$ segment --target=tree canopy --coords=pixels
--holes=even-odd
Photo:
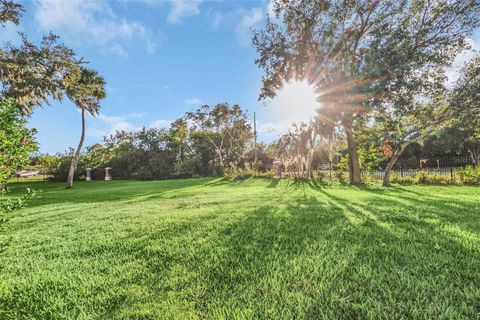
[[[321,106],[320,114],[334,123],[342,126],[347,136],[350,160],[350,182],[360,184],[359,163],[355,142],[355,122],[373,110],[390,106],[407,109],[415,107],[410,101],[429,83],[438,83],[438,77],[442,75],[441,69],[449,65],[457,54],[468,47],[465,39],[479,23],[480,2],[470,0],[451,1],[447,0],[429,1],[388,0],[384,1],[363,0],[355,1],[336,1],[318,0],[278,1],[274,2],[275,19],[269,18],[264,29],[254,32],[253,42],[259,54],[256,63],[265,71],[260,98],[273,97],[287,79],[306,79],[316,90]]]

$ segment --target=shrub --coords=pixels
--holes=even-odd
[[[317,180],[320,182],[324,182],[327,178],[327,173],[319,168],[317,171]]]
[[[392,175],[391,180],[392,183],[405,184],[414,184],[417,182],[415,177],[409,176],[405,176],[401,177],[400,175]]]
[[[341,183],[345,183],[346,181],[346,175],[344,171],[342,170],[334,170],[334,175],[337,180]]]
[[[475,168],[472,166],[468,166],[463,169],[461,169],[457,170],[458,175],[460,180],[463,184],[472,185],[480,184],[480,167]]]
[[[49,166],[46,173],[50,175],[50,180],[55,181],[66,181],[70,167],[71,161],[71,155],[65,154],[63,155],[59,155],[54,158],[56,159],[49,162]],[[87,165],[86,164],[83,156],[80,156],[77,165],[75,172],[74,179],[78,180],[84,177]]]
[[[7,100],[0,100],[0,192],[4,191],[8,181],[13,175],[17,169],[21,169],[29,163],[29,154],[38,148],[35,138],[36,130],[27,128],[26,126],[27,122],[22,116],[17,107],[14,100],[9,99]]]
[[[424,170],[421,170],[417,172],[416,177],[416,183],[421,184],[427,184],[428,182],[428,172]]]
[[[426,170],[422,170],[417,172],[416,181],[416,183],[421,184],[436,184],[443,185],[452,184],[456,182],[452,179],[450,175],[444,175],[433,173],[435,174],[429,174]]]
[[[199,161],[198,161],[197,157],[194,157],[190,159],[187,159],[175,165],[175,170],[174,177],[179,178],[184,178],[193,177],[196,171],[197,170],[195,170],[197,166]]]
[[[442,185],[451,184],[454,182],[449,175],[432,174],[427,177],[427,180],[429,184],[438,184]]]

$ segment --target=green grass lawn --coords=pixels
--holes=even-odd
[[[208,179],[148,181],[76,182],[74,190],[65,190],[62,183],[30,183],[44,192],[25,208],[15,212],[1,227],[0,278],[0,319],[363,319],[480,319],[480,191],[479,187],[409,186],[387,189],[375,187],[324,186],[306,182],[255,180],[236,182]],[[12,186],[14,193],[26,188],[25,183]]]

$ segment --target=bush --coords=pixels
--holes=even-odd
[[[175,169],[174,176],[176,178],[189,178],[194,176],[199,162],[197,157],[194,157],[190,159],[187,159],[175,165]]]
[[[65,155],[56,155],[55,160],[51,160],[48,167],[46,169],[46,173],[50,176],[49,179],[53,181],[62,182],[67,180],[68,173],[70,168],[72,158],[71,155],[63,154]],[[84,179],[87,166],[85,160],[85,156],[80,156],[77,165],[74,176],[74,180]]]
[[[454,183],[449,175],[431,174],[433,175],[429,175],[427,179],[429,185],[430,184],[436,184],[445,185]]]
[[[346,175],[344,171],[342,170],[334,170],[334,175],[337,180],[341,183],[345,183],[347,179],[346,180]]]
[[[16,170],[20,169],[27,165],[29,161],[29,154],[37,149],[37,143],[35,139],[36,130],[27,128],[26,126],[27,122],[22,116],[14,100],[9,99],[7,100],[0,100],[0,192],[5,190],[8,180],[12,177]]]
[[[450,175],[432,174],[430,174],[424,170],[422,170],[417,172],[416,181],[416,183],[421,184],[435,184],[444,185],[456,183],[454,179],[453,181]]]
[[[416,177],[416,183],[421,184],[427,184],[428,182],[428,172],[424,170],[421,170],[417,172]]]
[[[319,168],[317,171],[317,180],[320,182],[324,182],[327,178],[327,173]]]
[[[480,167],[479,165],[476,169],[472,166],[468,166],[463,169],[461,169],[457,170],[458,175],[460,180],[463,184],[471,185],[475,185],[480,184]]]
[[[414,184],[417,182],[415,177],[409,176],[405,176],[401,177],[400,175],[396,174],[391,176],[391,181],[392,183],[405,184]]]
[[[246,163],[243,165],[244,166],[231,163],[226,167],[224,171],[224,176],[231,178],[238,179],[242,179],[250,177],[255,175],[255,171]]]

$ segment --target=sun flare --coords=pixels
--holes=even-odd
[[[282,88],[278,91],[276,96],[272,99],[270,104],[273,106],[272,111],[278,114],[283,120],[287,120],[291,123],[307,122],[316,115],[316,110],[320,107],[320,103],[317,100],[317,95],[313,87],[305,79],[300,81],[292,81],[286,82]]]

